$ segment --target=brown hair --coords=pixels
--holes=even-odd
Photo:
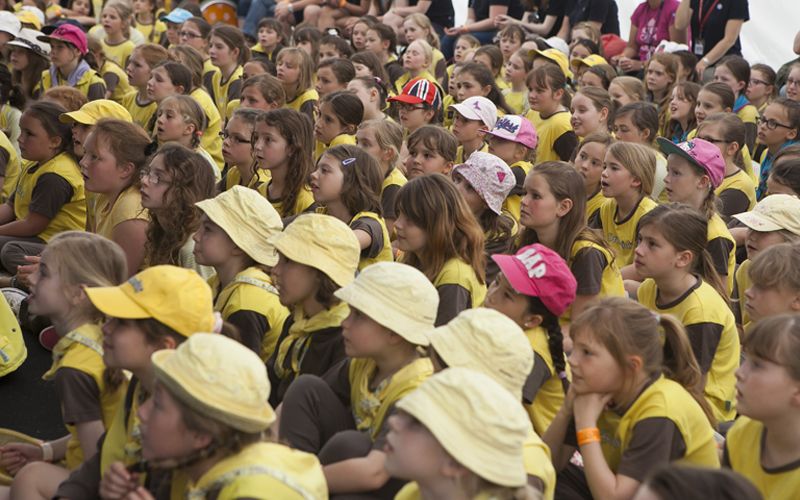
[[[643,82],[639,78],[624,75],[614,78],[611,82],[620,86],[628,97],[634,101],[644,101],[646,98],[646,90]]]
[[[720,99],[723,109],[733,109],[736,97],[731,88],[726,84],[719,82],[712,82],[705,85],[701,88],[701,91],[705,91],[714,94]]]
[[[698,135],[708,124],[720,124],[720,129],[721,139],[729,143],[736,143],[739,147],[734,157],[734,163],[741,168],[744,169],[744,160],[742,150],[745,146],[745,138],[746,132],[744,123],[735,113],[714,113],[706,118],[697,128]]]
[[[800,291],[800,247],[796,243],[800,237],[787,231],[781,231],[782,235],[787,242],[769,247],[758,254],[752,261],[748,273],[753,284],[761,288]]]
[[[340,122],[342,126],[350,129],[346,132],[351,135],[355,133],[359,125],[363,119],[364,107],[360,99],[354,94],[348,91],[335,91],[326,95],[321,99],[320,104],[326,103],[330,104],[333,113]]]
[[[393,120],[379,119],[373,119],[362,122],[357,129],[368,129],[374,131],[375,140],[378,146],[382,150],[393,150],[393,157],[389,162],[391,169],[395,167],[398,160],[403,141],[403,132],[402,127]]]
[[[317,67],[317,71],[324,67],[330,67],[331,71],[339,84],[347,85],[346,84],[355,78],[355,69],[353,64],[349,59],[339,58],[329,58],[320,62]]]
[[[368,51],[361,51],[363,52],[358,52],[350,56],[350,61],[355,64],[360,64],[365,66],[369,69],[372,76],[380,79],[382,85],[387,85],[389,82],[389,78],[384,67],[381,63],[377,55]]]
[[[409,150],[416,147],[420,143],[427,148],[440,154],[447,162],[454,162],[457,154],[458,142],[454,135],[442,127],[431,125],[426,125],[419,128],[409,135],[407,141],[407,146]]]
[[[180,44],[170,48],[168,52],[170,60],[184,65],[191,74],[192,85],[190,88],[186,88],[184,93],[188,94],[195,88],[202,87],[204,68],[204,58],[203,54],[193,47],[185,44]]]
[[[213,37],[218,37],[227,45],[230,50],[238,50],[237,63],[240,66],[244,65],[250,58],[250,50],[246,42],[244,35],[241,30],[236,27],[224,24],[217,24],[212,30],[209,36],[209,40]]]
[[[480,282],[485,282],[484,238],[483,231],[455,185],[450,179],[441,174],[436,173],[418,177],[410,181],[398,191],[395,206],[396,214],[404,215],[415,225],[426,233],[426,247],[417,252],[406,253],[403,257],[403,262],[419,269],[432,281],[438,276],[447,261],[453,258],[459,258],[472,267]]]
[[[683,325],[672,315],[658,315],[633,300],[619,297],[608,297],[597,300],[572,321],[570,331],[574,340],[586,334],[606,348],[625,374],[625,382],[629,385],[633,382],[627,357],[632,355],[639,356],[642,361],[642,370],[650,379],[663,375],[683,386],[692,396],[702,409],[712,425],[716,424],[709,405],[704,396],[702,374]]]
[[[800,316],[796,314],[783,314],[765,318],[757,322],[745,338],[742,347],[746,355],[754,356],[774,363],[784,367],[792,378],[796,381],[800,381],[800,359],[797,355],[800,350]]]
[[[149,158],[147,150],[151,140],[141,127],[129,122],[113,119],[101,119],[95,126],[92,133],[98,142],[106,143],[118,164],[131,163],[134,167],[134,173],[128,186],[138,183],[140,171],[146,166]]]
[[[684,465],[677,465],[673,462],[656,468],[643,483],[657,498],[664,499],[701,500],[763,500],[762,495],[754,485],[743,476],[729,469],[714,469],[703,467]]]
[[[614,103],[607,90],[597,87],[583,87],[575,94],[580,93],[589,99],[594,107],[598,112],[605,108],[608,110],[607,124],[613,124],[616,109]]]
[[[56,103],[63,107],[65,112],[72,112],[78,110],[89,101],[86,95],[79,90],[70,86],[60,85],[48,89],[41,97],[40,102],[44,102],[48,101]]]
[[[657,108],[652,103],[637,101],[625,105],[618,109],[615,115],[615,120],[623,116],[630,115],[631,123],[640,130],[648,130],[648,135],[646,139],[648,144],[652,145],[657,137],[659,129],[659,117]]]
[[[563,95],[560,103],[565,107],[569,108],[571,104],[571,95],[568,90],[567,85],[567,78],[558,66],[553,64],[546,64],[529,72],[526,77],[526,84],[530,90],[537,89],[548,89],[554,92],[558,90],[563,90]]]
[[[674,86],[677,84],[678,78],[679,61],[678,57],[667,53],[655,53],[647,63],[648,68],[651,63],[655,61],[664,67],[664,71],[672,80],[665,90],[664,96],[657,102],[648,88],[648,94],[653,97],[653,101],[658,107],[659,122],[664,129],[669,117],[669,103],[671,99]],[[647,88],[646,81],[644,86]]]
[[[623,142],[616,142],[607,148],[607,153],[610,154],[619,161],[621,165],[641,182],[640,193],[648,196],[652,195],[654,184],[656,165],[656,155],[653,148],[639,144]]]
[[[707,249],[708,225],[708,219],[699,211],[685,204],[677,203],[660,204],[641,217],[637,228],[637,232],[643,228],[651,225],[655,226],[664,239],[679,252],[688,251],[694,255],[690,271],[700,276],[703,280],[714,288],[727,303],[729,299],[726,286],[715,268],[712,258]]]
[[[381,191],[383,179],[382,170],[377,160],[365,151],[357,146],[353,145],[339,145],[325,151],[322,156],[330,156],[339,162],[343,173],[342,188],[340,195],[341,201],[352,215],[365,211],[381,214]]]
[[[773,181],[787,187],[793,191],[796,195],[800,196],[800,158],[790,157],[782,161],[778,161],[776,156],[771,170],[769,176]],[[782,149],[782,152],[790,147]]]
[[[266,102],[275,104],[279,107],[283,107],[286,102],[286,97],[284,89],[280,81],[275,77],[269,74],[262,74],[253,76],[244,80],[242,87],[242,92],[246,88],[251,86],[256,87],[259,92],[263,97]]]
[[[207,127],[207,118],[202,108],[195,99],[187,95],[172,95],[162,100],[158,107],[157,116],[160,115],[163,108],[168,105],[174,103],[177,107],[183,119],[184,123],[194,125],[195,130],[191,138],[191,148],[196,149],[200,144],[201,138]]]
[[[671,118],[667,126],[667,131],[674,134],[679,132],[686,133],[695,128],[697,124],[696,118],[694,110],[695,110],[698,96],[701,88],[699,84],[688,80],[675,84],[679,97],[691,103],[686,130],[682,130],[679,121]]]
[[[483,64],[475,62],[470,62],[463,65],[459,72],[459,75],[467,73],[472,76],[481,87],[490,86],[490,91],[485,97],[495,103],[498,109],[502,110],[508,114],[514,114],[514,110],[509,107],[501,91],[497,85],[495,77],[492,71]]]
[[[167,59],[169,55],[167,49],[160,45],[153,43],[148,43],[137,46],[132,52],[140,54],[150,68],[153,68]]]
[[[411,21],[421,29],[427,31],[425,39],[433,48],[440,49],[440,42],[439,37],[434,29],[430,19],[424,13],[413,13],[404,18],[403,24],[408,21]]]
[[[189,94],[196,86],[195,84],[196,78],[192,71],[185,64],[175,61],[169,60],[159,64],[156,68],[163,68],[173,86],[182,88],[182,94]]]
[[[309,88],[312,88],[312,82],[314,71],[312,58],[302,49],[295,47],[286,47],[279,52],[276,61],[276,66],[283,59],[287,57],[292,57],[299,70],[299,75],[297,85],[295,90],[296,94],[292,99]],[[287,94],[287,100],[290,98]]]

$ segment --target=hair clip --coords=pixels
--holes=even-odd
[[[341,161],[342,166],[347,166],[355,162],[356,160],[356,158],[355,157],[351,157],[345,159]]]
[[[373,76],[374,81],[380,85],[383,85],[383,82],[381,78],[377,76]]]

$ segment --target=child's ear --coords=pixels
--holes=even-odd
[[[677,253],[676,258],[676,266],[679,268],[688,268],[692,265],[694,258],[694,254],[688,250],[684,250],[686,251],[681,251]]]
[[[557,216],[562,217],[566,216],[571,210],[574,204],[573,200],[569,198],[566,198],[558,202]]]
[[[793,140],[797,138],[798,134],[798,132],[796,128],[792,128],[792,129],[788,131],[786,136],[787,138],[787,140]]]
[[[448,163],[447,161],[445,168],[443,172],[444,175],[450,175],[450,173],[454,165],[454,163],[453,161],[449,161]]]
[[[797,293],[796,293],[790,305],[791,310],[794,312],[800,312],[800,292],[799,292]]]
[[[50,136],[48,139],[49,148],[55,151],[61,148],[62,146],[62,138],[57,135],[53,135],[55,136]]]
[[[539,326],[543,323],[543,316],[536,314],[526,314],[523,318],[523,325],[525,329],[530,329],[535,328]]]
[[[430,123],[433,119],[435,116],[436,112],[437,111],[432,108],[426,108],[424,111],[425,121],[426,123]]]
[[[178,90],[179,94],[183,95],[184,93],[185,95],[185,89],[182,85],[178,85],[174,87]]]
[[[698,182],[698,186],[702,189],[709,189],[711,185],[711,181],[709,176],[707,175],[703,175]]]
[[[628,356],[627,360],[628,368],[634,373],[641,370],[643,367],[643,361],[641,357],[636,355]]]
[[[727,155],[732,157],[736,155],[740,148],[739,144],[735,142],[732,142],[727,144],[726,151]]]
[[[357,131],[357,125],[349,124],[345,127],[345,133],[348,135],[354,135]]]
[[[136,166],[130,162],[126,163],[118,166],[118,171],[119,169],[121,175],[126,178],[133,176],[136,172]]]
[[[388,149],[382,149],[381,152],[381,160],[386,163],[390,163],[397,155],[395,154],[395,150],[391,148],[386,148]]]
[[[604,107],[599,111],[599,115],[600,114],[602,120],[607,122],[609,115],[610,112],[608,108]]]

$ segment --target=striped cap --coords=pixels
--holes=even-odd
[[[404,86],[400,95],[393,97],[387,100],[394,102],[401,102],[411,104],[418,104],[425,103],[429,105],[434,109],[440,109],[442,102],[442,98],[437,84],[433,81],[422,78],[416,78],[411,80]]]

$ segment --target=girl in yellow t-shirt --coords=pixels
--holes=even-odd
[[[716,419],[722,422],[733,420],[735,416],[734,387],[735,382],[734,373],[739,361],[739,338],[724,282],[718,274],[707,249],[708,220],[697,210],[684,204],[672,203],[658,206],[639,221],[638,245],[635,252],[635,270],[644,280],[637,292],[638,302],[658,314],[671,314],[685,326],[705,382],[704,392]]]
[[[131,55],[126,70],[130,85],[135,91],[123,96],[121,103],[130,113],[134,123],[142,127],[148,133],[152,132],[151,119],[155,115],[158,104],[148,93],[147,87],[152,69],[164,62],[168,56],[168,51],[159,45],[148,43],[135,48]]]
[[[142,34],[147,43],[159,43],[164,32],[166,32],[166,23],[156,18],[159,11],[158,3],[154,0],[139,0],[133,3],[135,29]]]
[[[198,51],[203,60],[202,73],[202,87],[211,95],[215,94],[213,84],[215,78],[219,78],[220,69],[211,62],[208,54],[209,44],[209,38],[212,27],[203,17],[191,17],[184,22],[180,27],[179,38],[181,45],[185,45],[193,48]],[[170,47],[171,51],[175,47]]]
[[[124,68],[119,66],[113,61],[107,58],[102,43],[93,37],[88,37],[88,43],[89,49],[95,60],[98,68],[97,72],[104,81],[106,85],[106,93],[105,98],[121,103],[125,95],[132,91],[127,74]]]
[[[613,124],[613,133],[617,141],[644,145],[651,148],[656,156],[656,166],[652,193],[651,198],[662,203],[668,201],[667,193],[664,188],[664,179],[667,174],[667,160],[664,154],[657,149],[655,141],[659,133],[658,113],[657,108],[650,103],[642,102],[637,102],[628,104],[616,109]]]
[[[434,76],[439,85],[443,85],[446,77],[447,63],[440,49],[440,40],[438,35],[427,16],[422,13],[415,13],[407,16],[403,22],[402,29],[407,45],[418,39],[425,40],[431,46],[431,58],[427,68],[427,71]]]
[[[800,346],[800,326],[796,315],[785,314],[763,319],[750,331],[744,342],[744,361],[737,371],[737,410],[741,416],[727,433],[722,463],[748,479],[760,492],[764,498],[792,498],[800,489],[800,464],[797,457],[798,442],[800,442],[800,411],[795,401],[797,392],[800,387],[800,364],[794,354]]]
[[[250,58],[250,51],[246,44],[244,36],[239,29],[228,25],[219,25],[212,29],[209,39],[209,46],[208,53],[212,64],[220,69],[220,73],[212,76],[212,96],[216,103],[221,116],[226,116],[228,102],[239,98],[243,79],[243,66]]]
[[[279,52],[276,64],[277,72],[277,78],[282,82],[286,98],[286,107],[304,114],[313,122],[315,121],[316,108],[319,96],[313,85],[314,72],[313,61],[310,55],[303,49],[296,47],[288,47]]]
[[[572,322],[574,347],[569,359],[572,375],[572,384],[564,403],[543,438],[553,452],[553,462],[559,472],[555,498],[573,498],[578,491],[589,492],[596,498],[631,498],[641,483],[657,468],[676,461],[696,466],[720,467],[710,411],[702,395],[701,376],[686,333],[679,322],[669,315],[658,315],[626,298],[606,298],[594,304]],[[584,467],[580,469],[567,463],[576,450],[580,450]],[[577,434],[567,430],[573,420]]]
[[[280,81],[274,76],[267,74],[260,74],[246,78],[242,86],[240,105],[241,108],[249,108],[261,111],[269,111],[283,107],[286,104],[284,91]]]
[[[59,484],[84,461],[95,455],[97,442],[110,425],[118,403],[125,391],[126,380],[121,370],[105,366],[103,360],[103,335],[99,323],[102,319],[83,291],[84,286],[116,286],[128,277],[124,254],[118,246],[105,238],[88,233],[69,231],[56,236],[42,254],[29,300],[30,313],[48,317],[60,339],[53,349],[53,362],[43,379],[54,383],[64,423],[70,433],[59,439],[44,442],[39,446],[27,444],[12,444],[1,448],[4,467],[16,475],[13,486],[14,492],[27,498],[54,495]],[[32,464],[17,472],[26,462]]]
[[[567,79],[557,65],[546,64],[530,72],[525,80],[528,88],[528,103],[531,109],[525,116],[535,125],[539,139],[536,156],[538,162],[551,161],[569,161],[578,143],[578,137],[571,124],[571,114],[569,109],[570,97],[567,88]]]
[[[402,62],[405,72],[395,82],[395,91],[400,94],[403,88],[408,82],[417,78],[423,78],[434,82],[438,82],[436,78],[429,70],[433,55],[432,48],[430,44],[424,39],[418,39],[410,43],[403,54]]]
[[[117,243],[123,250],[131,275],[139,270],[143,263],[148,221],[148,214],[141,204],[141,195],[138,184],[140,173],[146,165],[148,158],[147,152],[150,138],[136,125],[119,120],[104,120],[96,124],[85,142],[85,154],[81,161],[81,170],[84,177],[86,190],[96,194],[89,218],[88,229]]]
[[[338,91],[326,95],[320,100],[319,115],[314,126],[316,145],[314,159],[318,160],[325,150],[334,146],[348,144],[354,145],[356,141],[355,136],[356,131],[363,118],[363,105],[358,97],[352,93],[345,91]]]
[[[273,205],[283,219],[310,210],[314,205],[314,198],[308,186],[308,178],[313,168],[313,151],[314,143],[312,123],[304,113],[290,109],[282,108],[263,113],[258,116],[253,136],[253,152],[259,168],[270,171],[270,177],[265,190],[267,198]]]
[[[600,208],[606,199],[602,192],[600,180],[603,172],[605,155],[608,148],[614,141],[612,136],[604,132],[597,132],[586,137],[579,146],[573,162],[574,168],[583,176],[586,195],[586,215],[589,225],[596,224]]]
[[[524,115],[529,111],[528,89],[526,84],[527,76],[532,68],[533,60],[528,51],[524,50],[519,50],[510,55],[505,65],[505,78],[510,88],[503,91],[506,102],[511,107],[515,114]]]
[[[714,76],[714,81],[723,83],[729,86],[734,93],[735,101],[732,111],[744,122],[746,131],[745,144],[751,152],[755,145],[757,130],[757,120],[760,111],[746,98],[746,92],[750,83],[751,69],[749,64],[742,56],[729,55],[724,57],[715,65]]]
[[[380,195],[382,180],[380,164],[370,155],[355,145],[339,145],[325,151],[317,162],[316,169],[310,174],[310,185],[315,201],[320,207],[318,211],[335,217],[350,226],[358,239],[361,252],[359,267],[360,271],[376,262],[393,260],[390,238],[384,222],[381,216]]]
[[[172,95],[160,101],[156,117],[154,134],[160,146],[169,142],[176,142],[202,155],[208,161],[208,167],[218,182],[221,178],[221,174],[214,160],[203,148],[201,144],[201,137],[206,131],[207,124],[205,115],[199,104],[192,97],[185,95]]]
[[[105,35],[101,42],[105,54],[108,60],[113,62],[122,68],[126,67],[131,53],[136,45],[130,40],[130,32],[133,19],[133,10],[129,4],[120,0],[112,0],[103,7],[101,18],[102,25]]]
[[[397,217],[395,224],[398,250],[404,253],[401,261],[419,269],[432,281],[440,296],[440,304],[435,325],[445,324],[465,309],[480,307],[486,295],[483,231],[460,192],[450,179],[441,174],[433,173],[414,178],[399,190],[396,202]]]
[[[316,69],[316,81],[315,88],[320,98],[324,98],[325,96],[334,92],[347,90],[348,83],[355,78],[355,69],[353,63],[348,59],[328,57],[319,62]]]
[[[236,109],[231,119],[227,122],[223,136],[223,156],[228,167],[225,176],[219,186],[219,191],[226,191],[237,185],[242,186],[256,190],[264,196],[266,192],[266,185],[270,177],[269,172],[259,167],[257,162],[253,155],[253,149],[252,138],[259,111],[247,108]]]

